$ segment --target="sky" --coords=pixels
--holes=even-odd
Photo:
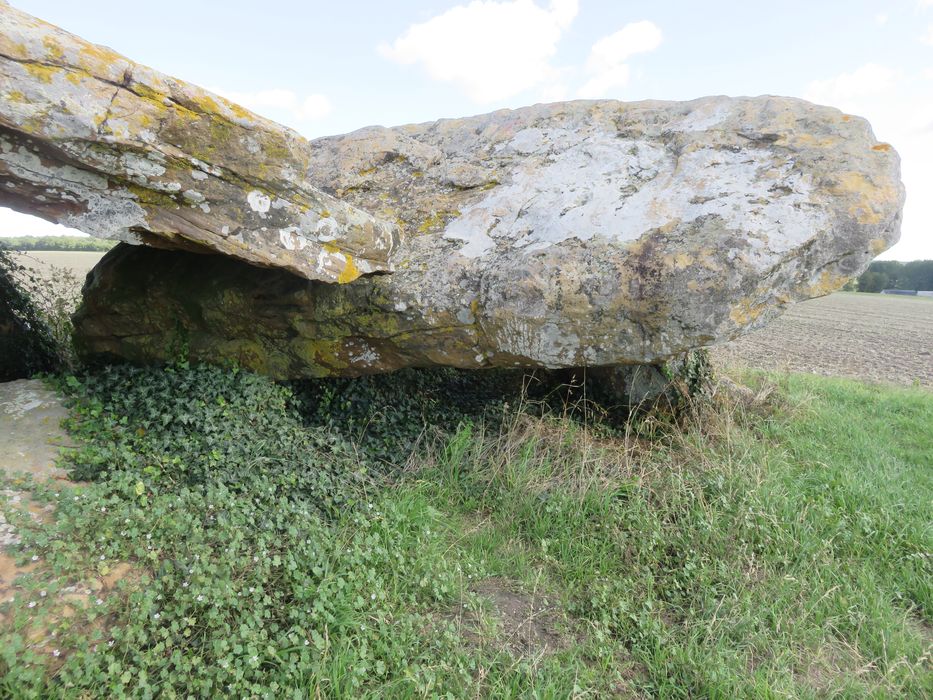
[[[891,143],[900,152],[907,195],[901,241],[880,257],[900,260],[933,259],[933,0],[786,0],[782,3],[749,0],[406,0],[362,2],[265,0],[255,1],[11,0],[12,5],[94,42],[111,47],[135,61],[218,92],[311,138],[378,124],[386,126],[477,114],[541,102],[585,98],[686,100],[706,95],[783,95],[800,97],[868,118],[878,138]],[[64,234],[71,231],[0,207],[0,235]]]

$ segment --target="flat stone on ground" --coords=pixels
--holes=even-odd
[[[69,414],[57,394],[43,385],[40,380],[22,379],[0,384],[0,470],[6,475],[26,472],[38,478],[66,478],[65,471],[55,466],[60,448],[70,444],[69,437],[61,426],[61,421]]]

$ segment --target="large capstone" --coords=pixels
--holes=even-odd
[[[109,254],[90,277],[77,327],[86,355],[157,362],[182,347],[191,359],[233,362],[280,377],[367,374],[410,366],[501,367],[578,367],[661,362],[691,349],[729,340],[774,318],[790,303],[835,291],[898,238],[903,196],[898,157],[889,145],[877,142],[865,120],[796,99],[711,97],[689,102],[571,102],[389,129],[375,128],[311,142],[310,177],[314,185],[382,219],[396,221],[404,237],[392,257],[394,272],[339,286],[300,279],[283,271],[257,270],[232,259],[124,249]]]
[[[0,3],[0,204],[98,236],[174,249],[209,250],[258,265],[281,268],[310,279],[348,283],[362,274],[390,270],[390,256],[399,236],[395,226],[320,191],[308,182],[309,146],[302,136],[198,87],[133,62],[107,48],[98,46]]]

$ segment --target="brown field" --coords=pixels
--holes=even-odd
[[[718,365],[820,374],[933,388],[933,298],[909,297],[874,294],[838,293],[794,305],[781,317],[764,328],[711,351]]]
[[[34,270],[44,276],[48,275],[53,267],[70,269],[81,282],[87,273],[100,260],[104,253],[100,252],[70,251],[30,251],[15,254],[17,259],[21,264]]]

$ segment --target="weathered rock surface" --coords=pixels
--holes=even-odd
[[[117,249],[91,275],[76,325],[85,354],[153,361],[186,352],[194,359],[235,362],[279,377],[371,373],[424,365],[562,367],[657,363],[690,349],[726,341],[768,321],[794,301],[832,292],[898,239],[903,195],[896,152],[875,140],[865,120],[795,99],[710,97],[690,102],[572,102],[390,129],[376,127],[312,142],[187,83],[170,78],[0,4],[0,203],[97,234],[181,250]]]
[[[712,98],[684,102],[579,102],[538,106],[469,118],[387,129],[373,128],[312,142],[310,178],[314,184],[401,227],[404,241],[393,254],[394,272],[339,286],[305,281],[275,270],[251,270],[233,260],[203,260],[177,254],[121,249],[108,255],[90,277],[77,327],[87,354],[153,361],[184,347],[193,359],[232,361],[280,377],[384,372],[407,366],[448,365],[465,368],[501,366],[575,367],[659,362],[690,349],[729,340],[770,320],[791,302],[833,292],[898,238],[903,195],[897,156],[889,145],[876,142],[865,120],[791,98]]]
[[[365,273],[390,269],[390,255],[399,235],[393,226],[314,188],[308,181],[309,146],[301,136],[202,89],[133,62],[111,50],[91,43],[0,3],[0,204],[99,236],[161,247],[213,251],[259,265],[282,268],[311,279],[346,283]]]

